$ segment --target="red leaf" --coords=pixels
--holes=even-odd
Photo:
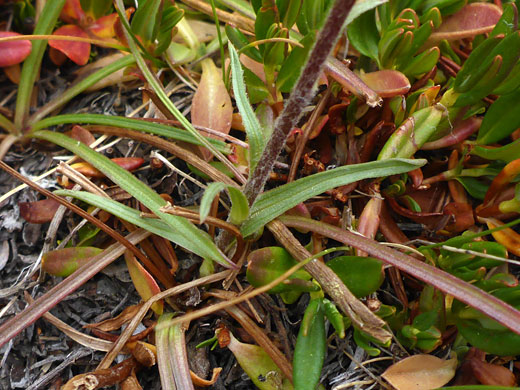
[[[0,67],[6,67],[21,63],[30,54],[32,46],[31,42],[28,40],[22,40],[20,41],[0,42]],[[0,31],[0,38],[22,35],[14,32]]]
[[[78,65],[85,65],[88,61],[90,54],[90,50],[91,46],[90,43],[84,42],[67,41],[57,40],[49,40],[49,45],[65,54],[70,59]],[[74,25],[66,25],[57,29],[52,35],[61,35],[85,38],[88,38],[87,33],[79,27]]]
[[[51,221],[58,208],[60,204],[56,201],[52,199],[46,199],[42,200],[33,202],[23,202],[19,203],[20,215],[23,219],[30,223],[41,224]]]
[[[132,171],[140,167],[144,162],[144,158],[132,157],[123,157],[121,158],[117,158],[111,159],[112,161],[121,167],[129,171]],[[96,178],[102,178],[106,176],[90,164],[86,162],[79,162],[81,163],[72,164],[71,167],[86,176]]]
[[[95,140],[94,136],[86,129],[78,125],[77,125],[73,127],[71,131],[66,134],[70,136],[70,137],[87,145],[88,146],[92,144]]]
[[[428,40],[428,44],[431,45],[444,39],[451,40],[456,40],[473,37],[476,35],[490,32],[501,17],[502,11],[500,7],[494,4],[490,3],[477,2],[468,4],[456,13],[447,18],[442,24],[439,29],[432,34]]]

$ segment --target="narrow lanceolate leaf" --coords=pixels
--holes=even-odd
[[[160,123],[156,123],[139,119],[127,118],[115,116],[109,116],[98,114],[67,114],[63,115],[59,115],[44,119],[35,123],[31,128],[34,131],[42,130],[55,125],[74,123],[75,124],[85,124],[109,126],[125,128],[166,137],[175,140],[186,142],[197,145],[202,145],[198,140],[189,133],[178,128]],[[225,153],[230,152],[223,141],[208,139],[217,149]]]
[[[379,161],[345,166],[306,177],[265,192],[259,196],[251,209],[250,215],[241,227],[242,235],[247,236],[253,233],[267,223],[303,201],[333,188],[369,178],[384,177],[413,170],[424,165],[426,160],[389,159],[384,161]]]
[[[489,108],[485,115],[478,133],[477,140],[478,143],[484,145],[495,143],[508,136],[520,126],[520,120],[518,114],[518,110],[520,107],[520,89],[507,95],[500,96]]]
[[[199,246],[198,252],[193,252],[210,259],[205,240],[198,240],[197,235],[187,239],[186,235],[181,231],[172,228],[164,221],[156,219],[141,217],[139,211],[124,205],[116,201],[90,193],[83,191],[78,191],[60,190],[55,193],[61,196],[70,196],[107,211],[119,218],[129,222],[150,232],[165,238],[181,246],[186,248],[187,245],[193,245],[193,242],[197,242]],[[230,266],[225,260],[214,260],[225,266]],[[199,232],[202,231],[195,229]]]
[[[238,55],[233,45],[229,42],[229,49],[231,64],[233,90],[237,106],[241,115],[243,124],[245,128],[248,137],[248,141],[250,148],[250,172],[253,172],[259,160],[265,145],[265,141],[262,129],[260,124],[249,102],[247,95],[243,76],[243,72]]]
[[[155,280],[137,260],[131,252],[127,251],[125,253],[125,259],[129,273],[135,288],[143,300],[146,301],[162,291]],[[150,307],[156,314],[161,315],[163,311],[163,301],[157,301]]]
[[[229,195],[231,199],[232,205],[229,217],[230,217],[230,222],[237,225],[242,223],[247,217],[249,213],[249,206],[246,197],[241,191],[234,187],[221,182],[213,182],[207,188],[201,201],[200,212],[200,219],[202,223],[209,214],[212,202],[216,195],[221,191],[227,188]]]
[[[233,109],[230,96],[222,79],[222,73],[215,65],[212,59],[208,58],[202,61],[202,77],[196,92],[193,98],[191,110],[191,118],[193,125],[210,128],[224,134],[228,134],[231,128]],[[202,154],[207,161],[213,156],[209,150],[202,148]],[[210,137],[219,139],[215,136]]]
[[[181,217],[171,215],[161,212],[159,209],[167,204],[158,194],[130,173],[116,164],[106,157],[98,153],[87,146],[62,134],[46,131],[40,131],[33,134],[34,138],[44,139],[67,149],[91,164],[97,169],[102,172],[111,180],[133,196],[154,213],[173,229],[181,240],[175,242],[188,250],[202,257],[210,259],[229,266],[226,259],[221,253],[214,243],[209,235],[195,227],[191,222]]]
[[[159,327],[156,333],[156,342],[158,366],[162,388],[165,389],[176,389],[172,366],[170,359],[169,332],[170,327]],[[158,321],[158,325],[169,322],[174,316],[172,313],[166,313],[161,316]]]
[[[322,299],[314,299],[309,304],[305,312],[299,331],[295,348],[293,363],[293,380],[295,388],[299,390],[314,390],[319,382],[326,351],[326,337],[324,315],[324,311],[322,305]]]

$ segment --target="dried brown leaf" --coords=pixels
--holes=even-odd
[[[454,377],[458,359],[454,358],[448,360],[444,360],[431,355],[421,354],[406,358],[390,366],[381,376],[398,390],[428,390],[437,388],[442,386],[449,382]]]
[[[87,329],[95,328],[99,330],[108,332],[120,329],[123,325],[132,320],[137,313],[141,309],[142,304],[136,304],[138,305],[133,305],[126,308],[117,316],[113,318],[109,319],[96,323],[84,325],[84,328],[89,328]]]

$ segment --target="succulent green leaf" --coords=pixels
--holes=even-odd
[[[145,0],[143,1],[139,1],[139,5],[135,13],[132,18],[131,25],[132,31],[135,35],[140,37],[147,45],[153,42],[159,30],[161,18],[162,2],[161,0]]]
[[[368,257],[352,256],[341,256],[333,258],[325,264],[332,269],[345,284],[354,295],[359,298],[365,297],[374,292],[380,287],[384,279],[382,271],[382,262],[376,259]]]
[[[248,237],[267,223],[303,201],[333,188],[369,178],[381,177],[408,172],[426,164],[425,160],[388,159],[384,161],[376,161],[367,163],[344,166],[302,178],[295,181],[265,192],[261,194],[251,208],[250,215],[241,228],[243,235]]]
[[[352,44],[360,53],[377,61],[379,60],[379,50],[378,45],[380,38],[376,23],[376,15],[375,10],[371,10],[362,14],[351,23],[348,27],[347,32],[349,39]]]
[[[305,47],[295,47],[289,55],[282,65],[277,77],[276,82],[278,88],[281,92],[288,93],[292,90],[301,72],[302,67],[315,40],[316,36],[315,32],[310,32],[299,42]]]
[[[520,138],[508,144],[500,147],[494,148],[488,148],[477,145],[471,150],[471,154],[481,157],[488,160],[500,160],[508,163],[512,161],[520,158]]]
[[[213,200],[218,193],[227,188],[232,204],[230,215],[229,213],[230,222],[236,225],[241,224],[247,217],[249,213],[249,206],[245,195],[238,189],[233,186],[218,182],[214,182],[209,184],[203,195],[200,208],[200,219],[202,223],[205,220],[209,214]]]
[[[520,89],[514,92],[507,95],[500,96],[489,108],[483,120],[477,136],[477,142],[482,145],[492,144],[501,140],[508,136],[520,126],[520,117],[517,112],[520,108]]]

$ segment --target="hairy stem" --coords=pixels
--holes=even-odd
[[[314,86],[321,71],[343,28],[344,23],[354,3],[354,0],[336,0],[330,11],[323,27],[319,33],[316,43],[311,51],[305,66],[291,95],[275,124],[275,128],[253,173],[246,184],[244,191],[249,203],[252,204],[263,189],[276,160],[282,149],[290,132],[294,127],[301,115],[303,108],[308,105],[314,94]]]

